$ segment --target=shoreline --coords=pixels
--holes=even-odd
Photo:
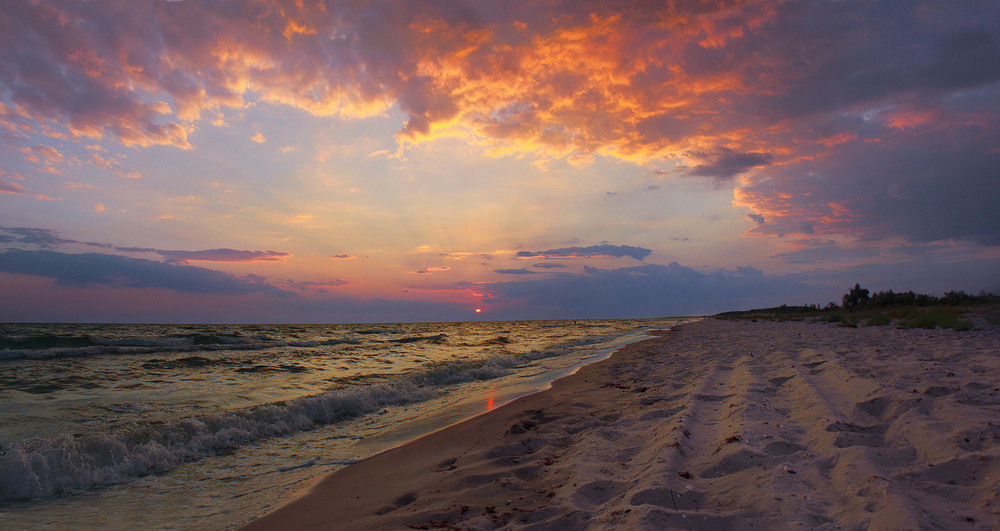
[[[805,525],[988,528],[1000,525],[996,508],[1000,499],[1000,338],[995,331],[967,333],[834,328],[823,324],[726,322],[710,318],[678,326],[627,346],[556,381],[549,388],[326,475],[309,493],[248,524],[244,529],[525,528],[565,527],[700,528]]]

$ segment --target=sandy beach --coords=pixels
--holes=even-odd
[[[634,344],[557,382],[549,389],[335,472],[307,493],[245,529],[786,529],[800,526],[839,529],[1000,529],[1000,334],[996,331],[902,330],[889,327],[845,328],[816,323],[728,321],[709,318]]]

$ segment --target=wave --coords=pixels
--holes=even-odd
[[[252,442],[338,422],[390,406],[427,400],[438,394],[444,386],[477,380],[488,380],[508,374],[515,368],[539,357],[558,355],[556,350],[521,356],[498,355],[477,361],[457,361],[438,364],[386,381],[355,385],[315,395],[245,409],[228,411],[169,421],[156,421],[113,431],[104,430],[82,434],[63,433],[49,438],[22,440],[0,444],[0,501],[41,498],[86,491],[98,487],[122,483],[143,476],[167,471],[185,462],[233,451]]]
[[[448,336],[442,333],[430,336],[410,336],[387,340],[387,342],[398,343],[410,343],[424,341],[431,343],[441,344],[446,342]]]
[[[246,338],[229,335],[203,334],[152,338],[95,338],[88,336],[36,336],[28,338],[14,338],[0,341],[0,360],[37,359],[46,359],[106,355],[129,355],[153,353],[214,351],[225,350],[263,350],[271,348],[290,347],[305,348],[363,344],[359,340],[337,339],[302,341],[281,341],[261,336]]]

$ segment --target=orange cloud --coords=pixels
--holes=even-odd
[[[720,184],[740,183],[733,202],[768,220],[753,230],[776,234],[855,230],[877,216],[859,200],[842,197],[837,179],[854,182],[852,175],[869,175],[873,203],[900,199],[885,190],[907,190],[895,175],[921,175],[916,180],[930,185],[930,176],[904,162],[917,157],[904,144],[946,149],[954,161],[925,162],[950,177],[962,167],[967,195],[996,197],[988,179],[993,160],[980,147],[995,149],[1000,120],[996,108],[1000,35],[983,21],[1000,16],[996,2],[928,3],[922,10],[900,11],[888,26],[877,2],[816,2],[807,6],[785,0],[625,3],[564,1],[505,3],[502,9],[481,3],[416,1],[393,3],[259,0],[234,11],[225,2],[201,1],[132,3],[114,8],[97,2],[20,1],[0,12],[0,65],[4,66],[2,124],[7,131],[31,131],[63,139],[115,138],[127,146],[171,145],[190,149],[189,136],[202,122],[218,124],[221,109],[264,103],[288,105],[319,116],[370,117],[398,108],[407,119],[396,135],[400,147],[450,136],[481,145],[493,157],[531,155],[541,164],[556,159],[583,166],[600,156],[687,169],[671,175],[714,178]],[[27,159],[53,169],[59,156],[29,149]],[[866,158],[886,172],[875,175],[851,161]],[[960,207],[955,206],[952,232],[960,231]],[[892,153],[905,161],[892,164],[879,153]],[[844,205],[851,217],[836,213],[829,204]],[[890,231],[920,232],[902,223]],[[117,24],[104,24],[111,13]]]
[[[155,252],[164,257],[167,262],[182,264],[186,264],[193,261],[230,262],[280,261],[291,256],[291,253],[271,250],[264,251],[240,250],[220,248],[214,249],[193,251],[177,250],[156,250]]]

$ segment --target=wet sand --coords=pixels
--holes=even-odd
[[[303,497],[250,524],[246,529],[782,529],[794,527],[901,529],[1000,529],[1000,335],[999,331],[902,330],[886,327],[840,328],[825,324],[730,321],[706,319],[628,346],[611,356],[553,384],[552,388],[332,473]]]

